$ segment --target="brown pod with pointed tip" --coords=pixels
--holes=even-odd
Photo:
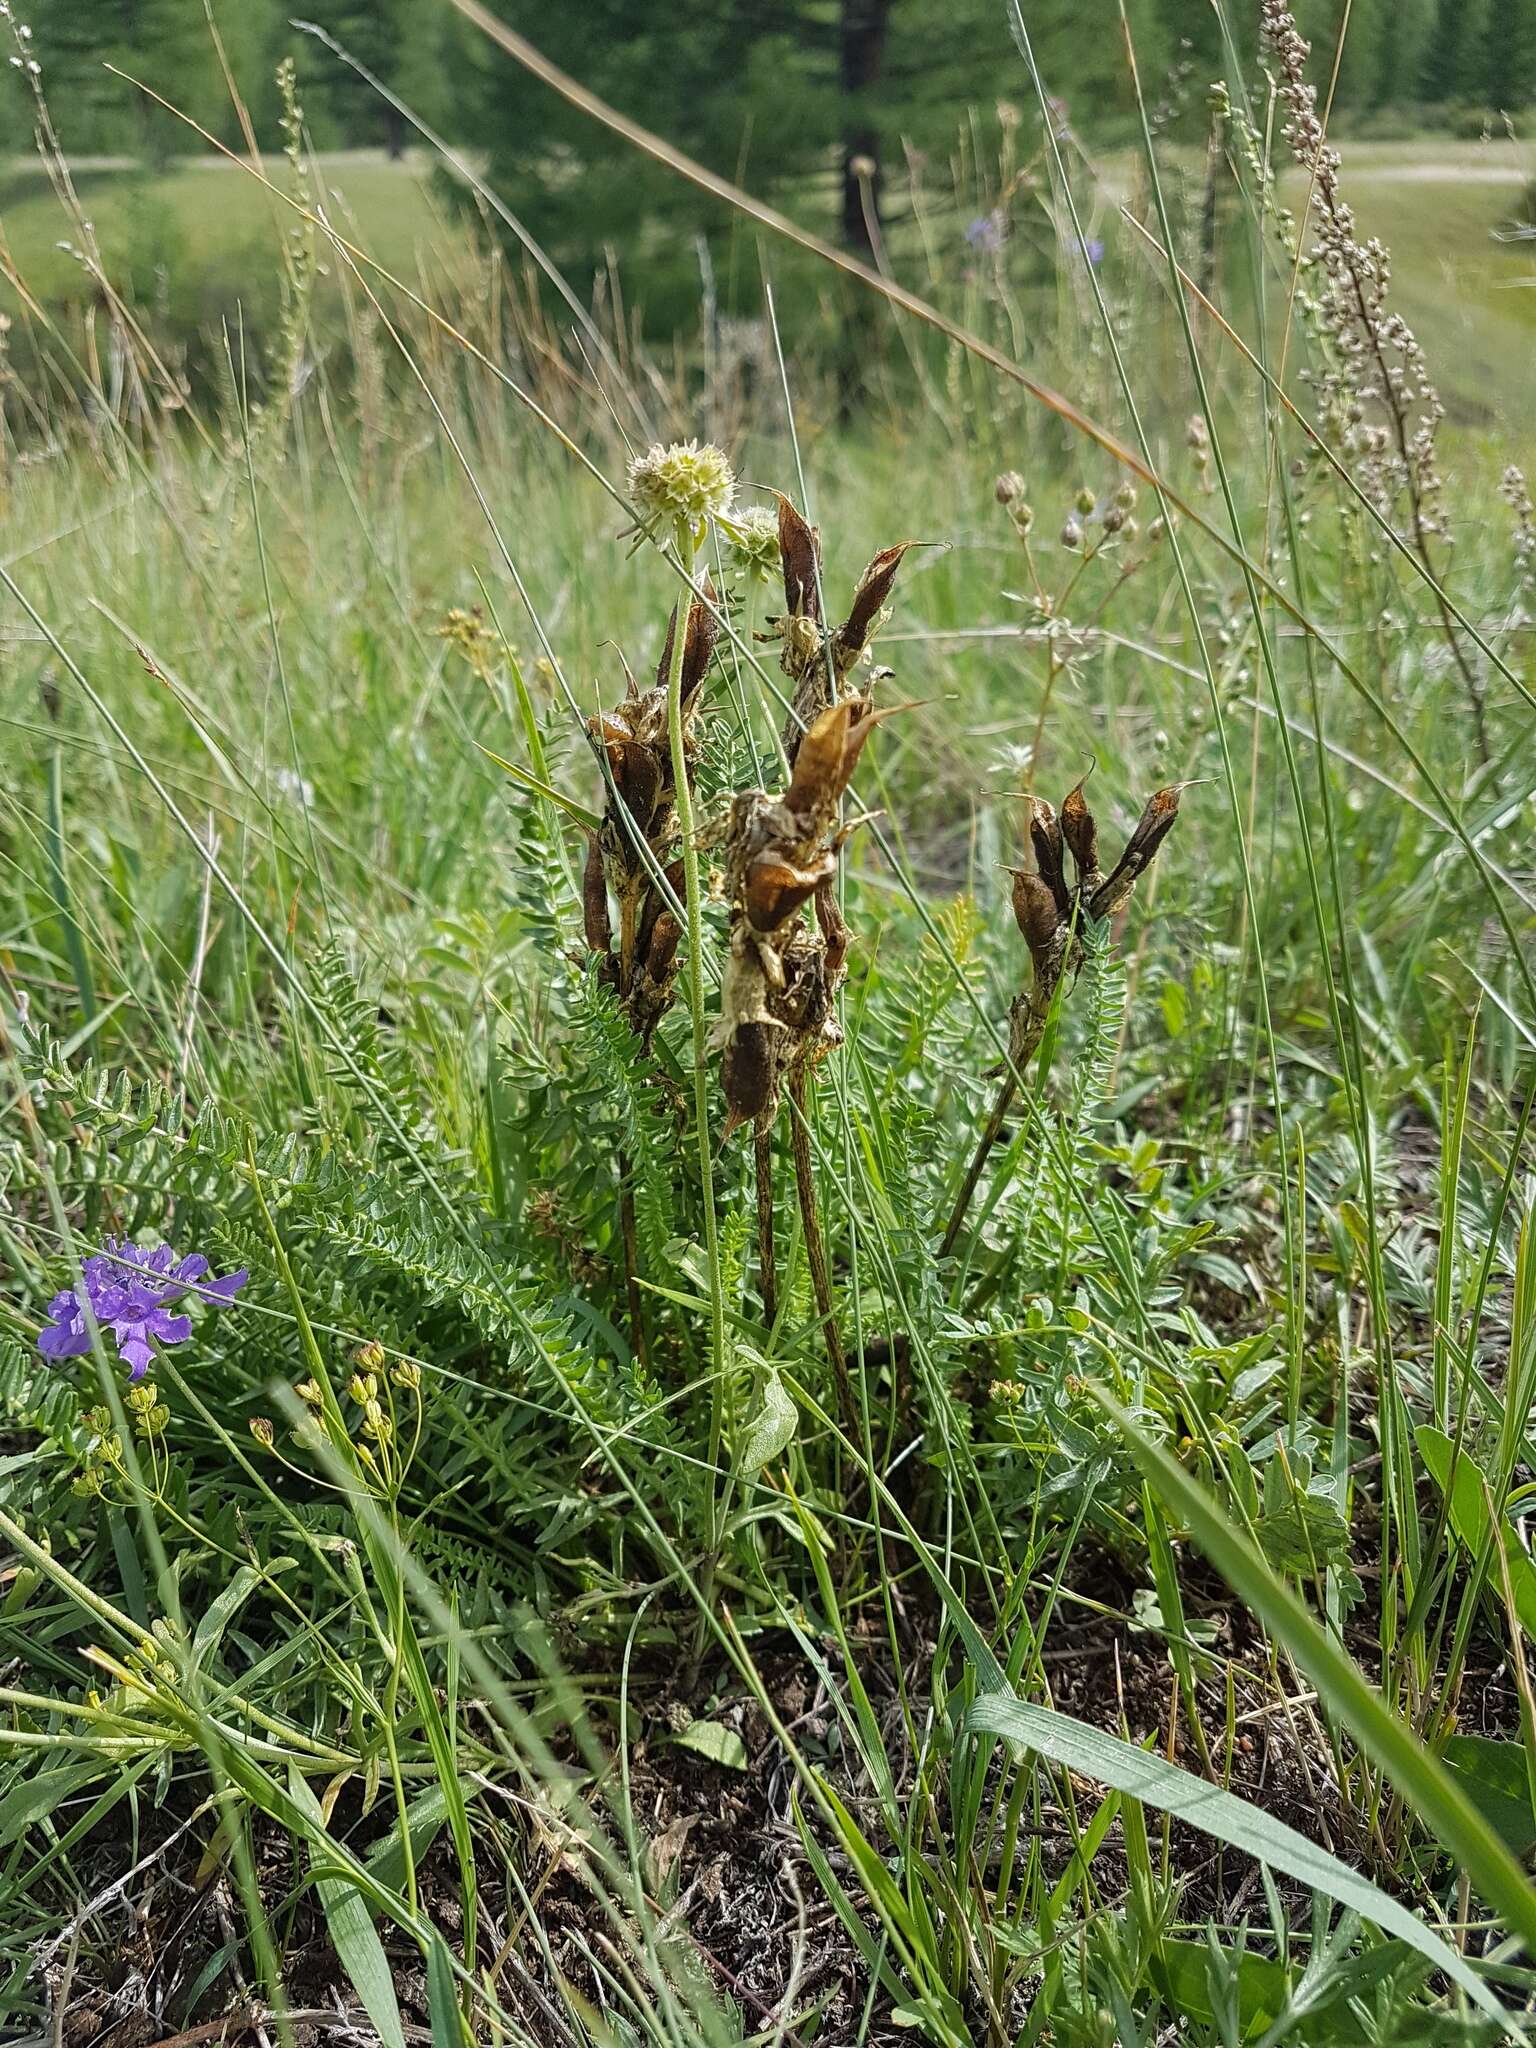
[[[1137,880],[1151,865],[1158,851],[1177,819],[1182,786],[1174,785],[1156,791],[1148,802],[1120,860],[1111,874],[1095,894],[1089,906],[1090,912],[1096,919],[1102,919],[1119,909],[1129,895]]]
[[[722,1088],[733,1124],[754,1120],[766,1109],[771,1098],[774,1068],[772,1036],[775,1027],[764,1021],[749,1021],[736,1025],[724,1050],[721,1070]]]
[[[778,536],[787,610],[791,615],[820,620],[819,575],[820,549],[818,535],[786,496],[778,496]]]
[[[583,875],[583,918],[585,935],[589,947],[594,954],[605,956],[611,952],[611,923],[604,862],[597,834],[588,834],[588,849]]]
[[[1039,875],[1049,888],[1060,914],[1066,915],[1069,903],[1063,868],[1063,846],[1061,829],[1054,810],[1048,801],[1038,797],[1030,797],[1030,837]]]
[[[859,580],[847,619],[837,634],[840,658],[844,666],[849,665],[863,650],[875,622],[889,595],[910,542],[903,542],[881,550],[871,561]]]
[[[717,598],[711,581],[706,577],[703,586],[703,599],[695,598],[690,602],[682,663],[681,698],[685,708],[705,678],[718,637],[721,623],[716,614]],[[675,605],[670,616],[663,647],[656,671],[656,686],[664,691],[669,684],[678,612]]]
[[[807,813],[836,804],[848,779],[843,771],[850,725],[856,709],[854,702],[846,700],[821,710],[805,730],[795,756],[791,780],[783,799],[786,809]]]
[[[1061,914],[1049,885],[1038,875],[1022,870],[1014,870],[1012,887],[1012,906],[1017,924],[1029,947],[1032,961],[1038,966],[1049,951],[1061,923]]]
[[[1095,818],[1083,795],[1083,785],[1081,780],[1067,795],[1062,804],[1059,820],[1063,837],[1074,858],[1080,879],[1085,879],[1097,870],[1097,828]]]

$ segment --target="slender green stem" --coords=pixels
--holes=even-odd
[[[705,1248],[711,1312],[711,1407],[709,1463],[718,1467],[725,1417],[725,1315],[720,1270],[708,1111],[709,1107],[701,897],[692,796],[688,776],[682,703],[682,680],[689,608],[688,590],[694,575],[695,539],[692,529],[680,523],[675,538],[685,586],[680,597],[667,678],[669,746],[682,855],[687,936],[686,985],[693,1030],[695,1111]],[[718,1546],[719,1527],[712,1529],[711,1552]]]

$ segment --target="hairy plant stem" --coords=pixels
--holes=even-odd
[[[1037,974],[1030,988],[1015,998],[1010,1013],[1009,1063],[992,1111],[982,1131],[940,1245],[940,1257],[948,1257],[957,1242],[987,1160],[1015,1100],[1020,1083],[1043,1038],[1063,963],[1058,959],[1053,973]]]
[[[639,1281],[638,1229],[633,1183],[633,1164],[626,1150],[621,1147],[615,1157],[620,1186],[619,1191],[621,1233],[630,1342],[634,1357],[642,1369],[649,1370],[649,1346],[644,1314],[644,1300]]]
[[[956,1243],[990,1152],[996,1143],[1017,1094],[1017,1084],[1011,1071],[1005,1076],[992,1111],[981,1133],[940,1245],[940,1257],[948,1257]]]
[[[802,1064],[791,1069],[786,1083],[791,1105],[791,1132],[795,1178],[803,1231],[816,1303],[821,1317],[827,1353],[833,1371],[843,1423],[853,1442],[860,1442],[862,1428],[846,1357],[840,1338],[833,1304],[829,1266],[819,1220],[810,1139],[809,1112],[810,1076]]]
[[[759,1124],[754,1129],[754,1149],[760,1289],[764,1322],[771,1328],[777,1316],[777,1282],[775,1252],[774,1186],[772,1129]]]
[[[668,735],[683,869],[687,940],[686,983],[693,1031],[695,1115],[711,1319],[711,1407],[709,1463],[718,1465],[725,1421],[725,1320],[714,1197],[710,1136],[701,898],[692,796],[688,774],[682,704],[682,674],[695,559],[695,539],[692,529],[680,522],[674,541],[684,580],[672,642],[667,682]],[[720,1529],[712,1530],[711,1555],[718,1547]]]

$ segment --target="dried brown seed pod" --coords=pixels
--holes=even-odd
[[[742,893],[742,907],[753,930],[766,934],[776,931],[808,901],[822,883],[835,871],[835,857],[827,852],[806,868],[765,851],[754,858],[748,868]]]
[[[662,983],[671,972],[681,934],[679,921],[670,909],[663,907],[653,921],[645,949],[645,968],[653,983]]]
[[[845,673],[863,652],[889,595],[902,562],[912,543],[904,541],[882,550],[873,558],[859,580],[847,619],[837,634],[837,663],[840,673]]]
[[[1012,906],[1018,928],[1028,944],[1032,960],[1038,968],[1046,957],[1063,920],[1051,889],[1039,875],[1021,869],[1013,871]]]
[[[1051,891],[1059,911],[1065,916],[1069,906],[1069,897],[1064,874],[1062,832],[1055,810],[1049,802],[1033,795],[1030,800],[1030,837],[1038,872]]]
[[[690,602],[683,656],[681,691],[683,704],[686,708],[706,676],[720,631],[716,592],[707,576],[704,581],[702,599],[697,597]],[[665,691],[669,681],[678,610],[675,606],[670,616],[662,652],[656,672],[657,687]]]
[[[795,756],[791,782],[784,795],[784,805],[805,820],[808,834],[824,828],[848,786],[864,747],[878,724],[909,706],[873,707],[867,698],[844,699],[817,714],[803,735]]]
[[[1062,834],[1077,866],[1080,878],[1085,879],[1097,872],[1097,829],[1096,822],[1083,794],[1083,782],[1079,781],[1064,799],[1059,816]]]
[[[605,956],[610,952],[612,935],[605,868],[600,843],[596,832],[588,835],[588,851],[583,873],[583,924],[588,946],[594,953]]]
[[[1119,862],[1109,876],[1093,895],[1088,907],[1091,915],[1098,919],[1110,916],[1123,905],[1139,877],[1150,867],[1161,845],[1177,820],[1183,785],[1172,785],[1156,791],[1149,800]]]
[[[820,621],[822,616],[819,591],[820,549],[819,536],[788,498],[780,494],[778,498],[778,529],[786,608],[790,615]]]
[[[736,1024],[722,1054],[722,1088],[728,1111],[726,1135],[743,1123],[757,1120],[772,1106],[777,1078],[777,1056],[774,1042],[783,1028],[769,1021],[751,1020]]]

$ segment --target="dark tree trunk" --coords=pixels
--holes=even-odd
[[[839,32],[840,46],[840,88],[847,106],[843,130],[843,172],[842,223],[844,242],[851,252],[867,260],[875,253],[871,225],[878,226],[882,172],[879,133],[862,101],[869,89],[878,83],[882,69],[892,0],[841,0]]]
[[[879,131],[872,118],[868,96],[880,78],[884,61],[888,23],[893,0],[841,0],[839,20],[839,83],[844,102],[842,165],[842,236],[848,251],[866,263],[874,263],[881,218],[882,163]],[[846,420],[856,412],[868,384],[867,366],[872,352],[874,308],[866,289],[850,284],[839,366],[839,410]]]

